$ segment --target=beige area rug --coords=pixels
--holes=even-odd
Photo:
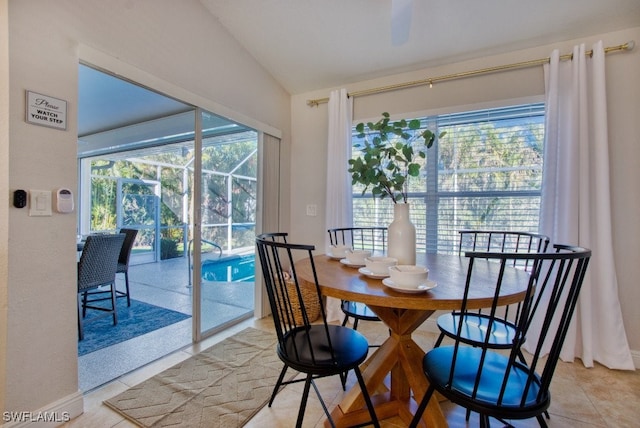
[[[276,353],[276,337],[274,333],[248,328],[235,335],[106,401],[106,405],[142,427],[241,427],[267,403],[283,365]],[[296,373],[291,369],[287,374],[293,377]]]

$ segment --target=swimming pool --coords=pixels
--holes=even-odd
[[[246,255],[239,255],[229,256],[214,260],[206,260],[202,262],[202,278],[204,281],[233,282],[251,282],[255,281],[255,254],[248,254]]]

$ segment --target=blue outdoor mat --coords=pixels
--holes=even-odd
[[[84,323],[84,339],[78,342],[78,355],[81,356],[98,350],[133,338],[189,318],[189,315],[131,299],[131,306],[127,308],[126,298],[117,298],[117,306],[118,324],[114,327],[112,315]],[[87,310],[87,320],[98,311]]]

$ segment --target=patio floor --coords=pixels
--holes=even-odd
[[[84,392],[91,390],[192,343],[192,317],[166,327],[79,357],[79,389]],[[176,258],[154,263],[149,263],[129,266],[129,278],[131,298],[151,304],[192,315],[192,289],[189,285],[188,266],[186,258]],[[202,315],[203,331],[210,328],[219,329],[252,316],[254,305],[254,282],[209,282],[205,281],[202,287]],[[124,290],[124,275],[118,275],[117,282],[118,289]]]

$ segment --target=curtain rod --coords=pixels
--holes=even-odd
[[[429,84],[430,86],[434,83],[442,81],[451,80],[492,73],[500,71],[523,68],[546,64],[550,62],[550,57],[545,58],[491,67],[429,78],[391,85],[348,93],[348,97],[355,97],[376,94],[401,89]],[[633,40],[617,46],[604,48],[605,53],[621,51],[632,50],[636,44]],[[329,99],[329,98],[314,99],[306,101],[308,106],[319,106],[319,104],[328,103]],[[574,54],[567,54],[560,56],[560,60],[571,60]],[[584,53],[592,57],[593,51],[590,50]]]

